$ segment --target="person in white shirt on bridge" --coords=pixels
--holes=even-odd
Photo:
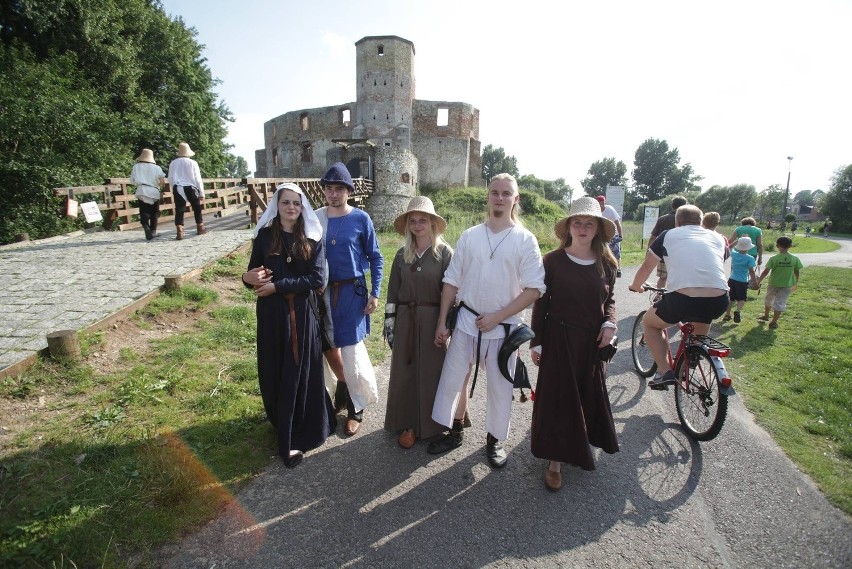
[[[174,220],[176,227],[176,240],[182,240],[184,235],[184,214],[187,202],[191,205],[197,228],[197,234],[201,235],[207,232],[204,226],[202,214],[202,202],[204,198],[203,183],[198,163],[190,157],[196,155],[186,142],[180,142],[175,160],[170,163],[168,171],[168,179],[173,191],[174,213]]]

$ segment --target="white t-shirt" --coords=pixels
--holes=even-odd
[[[717,288],[724,291],[728,290],[724,262],[727,245],[725,237],[715,231],[709,230],[697,225],[686,225],[662,232],[654,241],[649,249],[655,256],[665,261],[667,269],[667,290],[674,291],[690,287]]]
[[[602,216],[614,222],[620,222],[622,218],[621,217],[613,206],[606,204],[602,212]],[[618,234],[618,227],[616,224],[616,234]]]
[[[458,288],[457,299],[481,314],[493,313],[506,307],[526,288],[536,288],[542,295],[546,290],[544,283],[544,270],[539,246],[536,237],[522,226],[516,224],[511,228],[495,234],[490,232],[484,223],[465,230],[460,237],[450,264],[442,281]],[[462,308],[457,321],[457,329],[476,337],[479,332],[475,324],[475,316],[469,311]],[[503,326],[498,326],[481,336],[485,339],[502,338],[505,334]],[[507,319],[506,323],[517,324],[523,320],[517,313]]]

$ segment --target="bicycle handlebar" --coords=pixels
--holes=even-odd
[[[642,286],[643,290],[648,291],[659,292],[657,293],[665,294],[668,290],[664,288],[658,288],[650,285],[646,283],[645,282]]]

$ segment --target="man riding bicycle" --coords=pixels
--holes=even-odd
[[[676,377],[667,360],[667,348],[663,330],[679,322],[693,322],[695,335],[707,335],[712,320],[724,314],[728,304],[728,289],[724,266],[727,250],[727,243],[724,237],[718,233],[701,227],[702,211],[694,205],[683,205],[676,210],[675,219],[676,227],[662,232],[652,243],[629,289],[634,292],[643,292],[642,286],[660,260],[665,260],[668,274],[668,292],[644,315],[645,339],[657,365],[657,372],[648,385],[653,389],[666,389],[667,385],[676,383]]]

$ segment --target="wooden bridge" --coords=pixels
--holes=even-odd
[[[244,212],[252,224],[256,224],[274,193],[276,185],[288,182],[296,183],[303,189],[315,209],[324,205],[326,201],[318,178],[203,178],[205,197],[202,202],[204,214],[220,217],[230,214]],[[138,220],[139,208],[135,195],[130,189],[130,178],[108,178],[103,185],[53,188],[54,194],[79,201],[96,201],[104,219],[103,226],[107,229],[127,230],[142,227]],[[356,191],[350,195],[350,204],[363,209],[366,199],[374,192],[373,180],[356,177],[353,181]],[[174,220],[174,204],[171,188],[168,182],[161,186],[160,223]]]

